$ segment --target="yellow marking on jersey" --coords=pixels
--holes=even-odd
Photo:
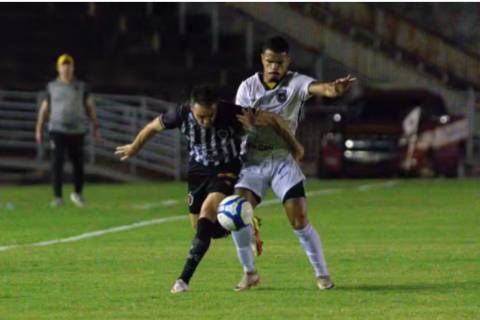
[[[270,82],[266,84],[268,85],[267,86],[271,89],[272,89],[278,84],[275,82]]]

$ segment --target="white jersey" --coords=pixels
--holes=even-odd
[[[316,80],[310,77],[294,72],[288,71],[282,80],[277,86],[270,90],[266,89],[261,78],[262,74],[258,73],[242,82],[238,90],[236,98],[236,104],[243,107],[256,108],[278,114],[289,123],[290,128],[294,134],[298,126],[299,113],[303,105],[311,96],[308,91],[310,84]],[[248,158],[253,159],[265,158],[267,154],[273,151],[277,154],[281,154],[288,155],[289,151],[286,144],[275,132],[272,128],[264,127],[259,127],[255,133],[251,134],[248,138]]]

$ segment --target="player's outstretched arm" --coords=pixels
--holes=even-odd
[[[164,129],[159,118],[157,118],[151,122],[143,128],[132,143],[127,145],[117,147],[115,154],[122,156],[121,161],[127,160],[129,157],[133,156],[138,153],[143,146],[157,133]]]
[[[308,90],[311,95],[323,97],[334,98],[339,96],[345,93],[351,86],[354,81],[356,81],[356,78],[351,78],[349,74],[347,77],[338,79],[333,82],[324,83],[318,82],[313,82],[308,88]]]

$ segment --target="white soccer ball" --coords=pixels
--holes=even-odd
[[[250,203],[244,198],[240,196],[234,195],[226,198],[221,202],[218,208],[218,219],[223,228],[230,231],[235,231],[240,229],[252,223],[253,215],[253,209]]]

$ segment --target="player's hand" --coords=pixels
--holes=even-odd
[[[42,142],[42,132],[41,130],[37,130],[35,135],[36,141],[39,144],[43,143]]]
[[[265,111],[261,111],[257,109],[244,108],[242,111],[243,115],[237,115],[237,119],[248,129],[252,128],[254,126],[267,126],[271,125],[271,117],[269,117],[269,113]]]
[[[294,149],[292,153],[294,159],[298,162],[300,162],[301,158],[302,160],[304,156],[304,149],[303,145],[299,144],[297,144]]]
[[[100,141],[100,131],[98,127],[97,126],[94,130],[93,134],[95,139],[96,143],[99,143]]]
[[[242,115],[237,115],[237,119],[243,124],[245,128],[249,129],[255,126],[256,119],[254,112],[249,108],[243,108],[242,111]]]
[[[335,90],[337,94],[341,94],[348,90],[351,86],[357,79],[356,78],[352,78],[349,74],[347,77],[341,78],[338,79],[334,81]]]
[[[134,155],[138,152],[138,149],[133,146],[133,144],[127,144],[129,145],[120,146],[116,148],[116,150],[115,154],[117,155],[121,155],[121,161],[127,160],[130,157]]]

